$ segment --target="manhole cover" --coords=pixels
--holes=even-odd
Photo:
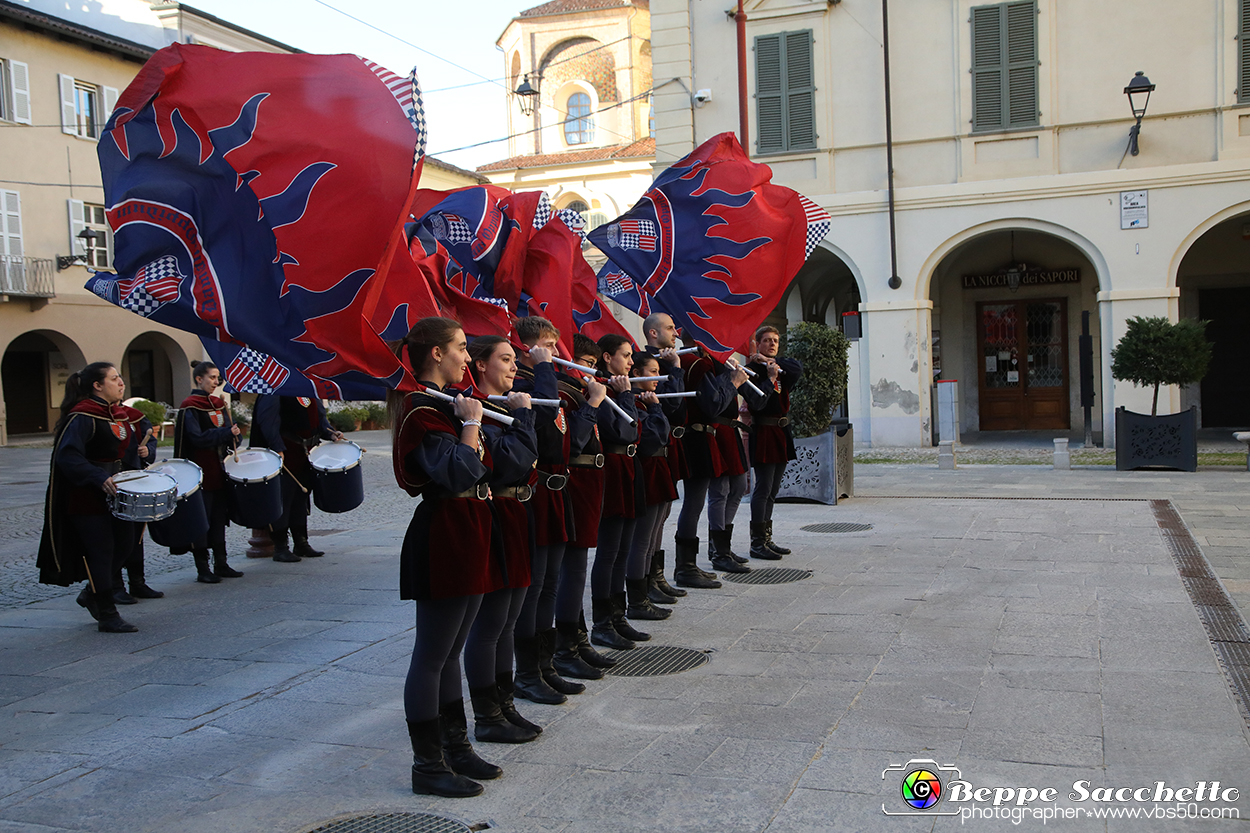
[[[330,822],[316,828],[308,833],[471,833],[472,828],[460,822],[432,814],[420,813],[394,813],[392,814],[373,814],[357,816]]]
[[[783,568],[754,568],[748,573],[729,573],[720,575],[722,579],[738,583],[754,585],[773,585],[798,581],[810,578],[814,573],[810,570]]]
[[[818,533],[840,533],[861,532],[873,529],[871,524],[840,522],[836,523],[826,523],[805,525],[800,528],[803,531]]]
[[[630,650],[605,652],[607,656],[618,660],[617,665],[606,670],[608,674],[615,676],[638,677],[645,677],[675,674],[696,668],[708,662],[707,655],[697,650],[672,646],[646,645]]]

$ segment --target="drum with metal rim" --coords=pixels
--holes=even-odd
[[[309,462],[314,472],[313,499],[318,509],[328,513],[340,513],[350,511],[361,505],[364,495],[361,462],[364,450],[351,440],[320,444],[309,452]]]
[[[112,476],[117,492],[109,497],[110,510],[114,516],[127,521],[138,522],[160,521],[173,515],[176,507],[177,481],[165,474],[142,471],[125,471]]]
[[[282,468],[282,460],[276,452],[263,448],[250,448],[226,457],[222,465],[230,482],[229,508],[231,521],[245,527],[254,528],[265,528],[279,520],[282,514],[282,501],[279,475]]]
[[[150,523],[149,530],[152,540],[157,544],[174,550],[185,551],[206,542],[209,525],[201,487],[203,480],[203,472],[200,466],[191,460],[173,458],[156,463],[146,470],[150,473],[155,472],[171,476],[177,484],[177,497],[176,510],[172,516],[164,520]]]

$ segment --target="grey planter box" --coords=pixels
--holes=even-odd
[[[790,462],[787,466],[778,495],[778,500],[819,502],[828,505],[836,505],[840,499],[853,497],[854,442],[852,426],[847,425],[816,436],[796,440],[797,459]]]
[[[1131,470],[1146,467],[1166,468],[1195,473],[1197,466],[1197,406],[1187,411],[1170,415],[1152,416],[1129,411],[1123,407],[1116,408],[1116,470]]]

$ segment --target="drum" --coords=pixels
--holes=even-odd
[[[148,473],[155,472],[171,476],[177,484],[177,503],[175,512],[170,518],[149,524],[149,532],[153,541],[159,545],[180,551],[187,551],[198,544],[203,545],[206,541],[209,525],[201,489],[203,473],[199,465],[189,460],[175,458],[159,462],[147,469]]]
[[[174,513],[176,506],[177,483],[173,478],[165,474],[142,471],[126,471],[112,476],[117,489],[116,494],[109,496],[110,510],[114,516],[127,521],[138,522],[158,521],[169,517]]]
[[[276,452],[262,448],[250,448],[233,455],[227,456],[223,463],[225,472],[230,482],[229,508],[231,521],[247,528],[265,528],[279,520],[282,514],[282,501],[279,475],[282,467],[282,460]]]
[[[313,494],[315,505],[325,513],[338,513],[351,511],[363,503],[363,476],[360,464],[363,451],[355,442],[345,440],[320,445],[309,452],[309,462],[314,472]]]

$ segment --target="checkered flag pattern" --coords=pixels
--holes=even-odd
[[[600,291],[611,298],[629,291],[634,287],[634,283],[630,277],[622,272],[611,272],[604,276],[601,283]]]
[[[361,58],[362,62],[380,79],[395,99],[412,125],[417,135],[414,161],[425,155],[427,139],[427,128],[420,88],[415,67],[407,77],[401,77],[374,62]]]
[[[473,231],[465,220],[457,215],[443,212],[442,216],[446,223],[446,235],[449,242],[455,244],[471,244],[474,239]]]
[[[536,210],[533,220],[533,228],[536,230],[543,228],[551,219],[552,213],[551,205],[548,196],[546,192],[542,192]]]
[[[180,282],[184,276],[179,271],[176,256],[165,255],[139,269],[133,277],[119,281],[120,306],[147,318],[162,306],[178,299],[180,292]]]
[[[243,348],[226,369],[226,379],[237,392],[244,393],[271,394],[283,384],[290,374],[286,368],[271,357],[250,348]]]
[[[805,248],[805,257],[809,257],[814,249],[827,234],[831,226],[831,216],[823,209],[804,196],[798,195],[804,209],[807,222],[807,232]]]
[[[579,236],[584,241],[587,237],[586,223],[584,218],[581,213],[568,208],[556,210],[556,215],[561,219],[568,228]]]

